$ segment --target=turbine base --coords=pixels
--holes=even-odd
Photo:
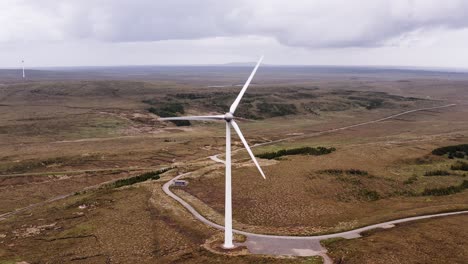
[[[222,247],[224,249],[231,249],[235,248],[235,244],[234,246],[231,242],[231,244],[223,244]]]

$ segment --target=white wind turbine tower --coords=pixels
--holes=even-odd
[[[233,242],[232,219],[232,204],[231,181],[231,127],[233,127],[259,171],[265,180],[265,174],[264,174],[241,131],[234,119],[234,114],[244,94],[255,74],[263,58],[263,55],[256,65],[248,79],[237,97],[231,106],[229,112],[223,115],[199,116],[174,117],[164,118],[160,118],[161,121],[182,120],[206,120],[210,121],[217,120],[224,120],[226,123],[226,149],[225,172],[225,234],[223,247],[229,249],[234,247]]]
[[[25,73],[24,60],[22,60],[22,78],[25,79]]]

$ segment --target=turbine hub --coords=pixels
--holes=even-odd
[[[234,119],[234,117],[232,113],[229,112],[224,115],[224,119],[228,122],[229,122]]]

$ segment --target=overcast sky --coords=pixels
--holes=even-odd
[[[23,57],[28,66],[141,65],[184,64],[205,64],[254,61],[261,55],[265,54],[265,63],[275,64],[340,65],[375,65],[468,68],[468,1],[464,0],[275,0],[64,0],[0,0],[0,67],[17,67]]]

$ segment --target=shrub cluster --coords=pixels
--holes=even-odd
[[[178,113],[182,114],[185,113],[185,110],[182,104],[178,103],[166,103],[168,104],[163,104],[157,107],[153,107],[149,108],[152,109],[149,111],[153,112],[158,115],[164,117],[170,117],[174,116]]]
[[[335,175],[339,175],[344,173],[345,172],[341,169],[325,169],[327,170],[323,170],[319,171],[319,173],[330,174]]]
[[[440,196],[454,194],[462,191],[466,189],[468,189],[468,181],[466,180],[464,180],[461,184],[457,186],[453,186],[437,188],[430,189],[426,188],[423,192],[422,195],[425,196]]]
[[[272,117],[289,115],[297,113],[297,109],[295,105],[293,104],[283,104],[275,103],[275,104],[263,102],[258,104],[257,105],[258,110],[262,112],[263,113],[267,114]]]
[[[383,99],[377,98],[371,98],[356,96],[349,96],[348,99],[355,101],[357,101],[357,104],[361,106],[363,106],[368,110],[370,110],[381,107],[385,101]]]
[[[357,169],[349,169],[345,170],[339,169],[328,169],[320,171],[320,173],[332,174],[335,175],[346,174],[362,176],[367,176],[370,174],[366,171]]]
[[[318,148],[310,147],[302,147],[300,148],[286,149],[282,149],[278,151],[274,152],[268,152],[256,155],[257,157],[267,159],[274,159],[278,158],[282,156],[291,155],[315,155],[315,156],[328,154],[336,150],[336,149],[332,147],[333,148],[317,147]]]
[[[414,175],[410,177],[402,183],[406,184],[411,184],[417,181],[418,179],[416,175]]]
[[[210,95],[199,93],[179,93],[174,96],[181,99],[191,99],[189,100],[197,99],[201,99],[210,97]]]
[[[149,172],[129,178],[123,179],[118,180],[111,184],[112,188],[117,188],[128,185],[132,185],[136,183],[143,182],[150,179],[155,180],[159,179],[161,174],[170,170],[170,168],[166,168],[157,171]]]
[[[169,103],[161,105],[157,107],[149,107],[148,111],[161,117],[175,117],[179,115],[180,114],[184,114],[185,112],[183,105],[179,103]],[[173,122],[175,125],[180,126],[190,126],[191,124],[189,121],[185,120],[174,120],[170,122]]]
[[[462,144],[458,145],[455,145],[438,148],[434,149],[432,152],[432,154],[440,156],[446,155],[447,153],[449,158],[463,158],[468,155],[468,144]]]
[[[361,170],[357,169],[351,169],[344,171],[348,174],[354,175],[367,176],[368,174],[368,172],[366,171]]]
[[[361,196],[367,200],[370,201],[375,201],[381,198],[378,192],[366,189],[363,189],[359,191],[360,196]]]
[[[451,175],[450,172],[449,172],[445,170],[432,170],[434,171],[429,171],[425,172],[424,176],[447,176]]]
[[[457,170],[468,171],[468,163],[466,162],[461,161],[457,161],[456,163],[451,166],[451,170]]]

